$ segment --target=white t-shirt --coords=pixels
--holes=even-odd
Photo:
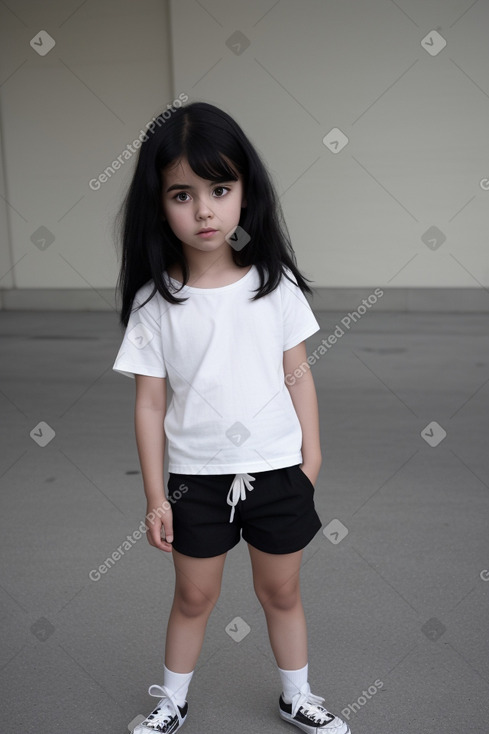
[[[292,272],[286,269],[294,284],[284,277],[273,292],[255,301],[250,301],[260,283],[258,269],[254,265],[241,279],[227,286],[212,288],[185,287],[176,293],[181,284],[165,275],[166,281],[177,297],[189,297],[183,305],[169,303],[157,292],[145,306],[135,312],[134,307],[145,301],[153,289],[153,281],[148,282],[136,294],[131,315],[113,369],[130,377],[136,374],[168,378],[173,394],[164,419],[164,429],[168,444],[169,472],[188,474],[231,474],[276,469],[302,463],[302,430],[284,379],[283,352],[295,346],[319,330],[319,325]]]

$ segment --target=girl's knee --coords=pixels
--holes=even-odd
[[[255,592],[257,597],[265,611],[269,610],[280,611],[289,611],[295,608],[301,601],[299,584],[293,583],[291,584],[286,584],[277,588],[272,586],[265,587],[255,586]]]
[[[210,614],[218,599],[220,590],[216,589],[208,590],[199,588],[191,584],[181,585],[175,590],[174,604],[183,615],[187,617],[196,617]]]

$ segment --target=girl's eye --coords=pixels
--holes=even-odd
[[[230,191],[229,187],[226,187],[220,186],[215,189],[214,188],[214,192],[219,191],[223,192],[227,192]],[[220,195],[216,198],[223,198],[224,194]]]
[[[214,195],[217,191],[217,198],[223,198],[230,189],[229,187],[219,186],[214,189]],[[184,191],[180,191],[182,192],[178,192],[174,198],[178,202],[184,203],[188,200],[187,198],[183,199],[178,197],[189,197],[188,193]]]

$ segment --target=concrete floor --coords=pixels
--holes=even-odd
[[[489,332],[486,314],[368,313],[348,330],[313,368],[320,404],[323,463],[314,498],[324,526],[304,552],[302,591],[309,627],[311,688],[329,708],[348,719],[353,734],[489,733],[489,495],[488,428]],[[3,630],[0,662],[2,682],[2,730],[36,734],[124,734],[158,702],[147,694],[148,685],[162,681],[165,628],[172,598],[174,576],[171,558],[138,539],[98,581],[89,576],[137,529],[146,511],[133,432],[133,382],[111,370],[122,337],[114,313],[4,312],[0,314],[1,359],[1,540],[3,563],[0,585]],[[266,732],[270,734],[295,730],[277,717],[279,679],[269,644],[262,610],[253,594],[247,546],[243,541],[228,554],[221,597],[210,619],[202,654],[189,691],[189,717],[183,730],[188,734]],[[344,313],[316,312],[323,329],[307,341],[310,352],[340,324]],[[239,643],[225,632],[227,625],[239,616],[251,629]]]

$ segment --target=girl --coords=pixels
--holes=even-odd
[[[118,284],[122,296],[121,323],[126,329],[113,369],[136,379],[135,432],[147,504],[147,535],[150,545],[174,555],[175,591],[167,628],[163,685],[151,685],[148,693],[161,699],[152,713],[135,729],[135,733],[176,732],[185,722],[188,710],[187,693],[203,642],[207,621],[218,598],[226,553],[243,538],[248,543],[255,591],[265,613],[270,642],[281,680],[278,715],[306,732],[350,733],[347,725],[320,705],[324,699],[312,694],[308,681],[307,630],[298,581],[303,550],[322,526],[312,499],[321,461],[317,397],[306,354],[305,339],[320,329],[303,292],[312,292],[299,271],[274,188],[261,160],[240,127],[227,113],[207,103],[193,103],[161,114],[141,146],[135,172],[123,208],[122,261]],[[169,454],[168,492],[165,497],[163,462],[166,440]],[[167,411],[167,378],[173,392]]]

